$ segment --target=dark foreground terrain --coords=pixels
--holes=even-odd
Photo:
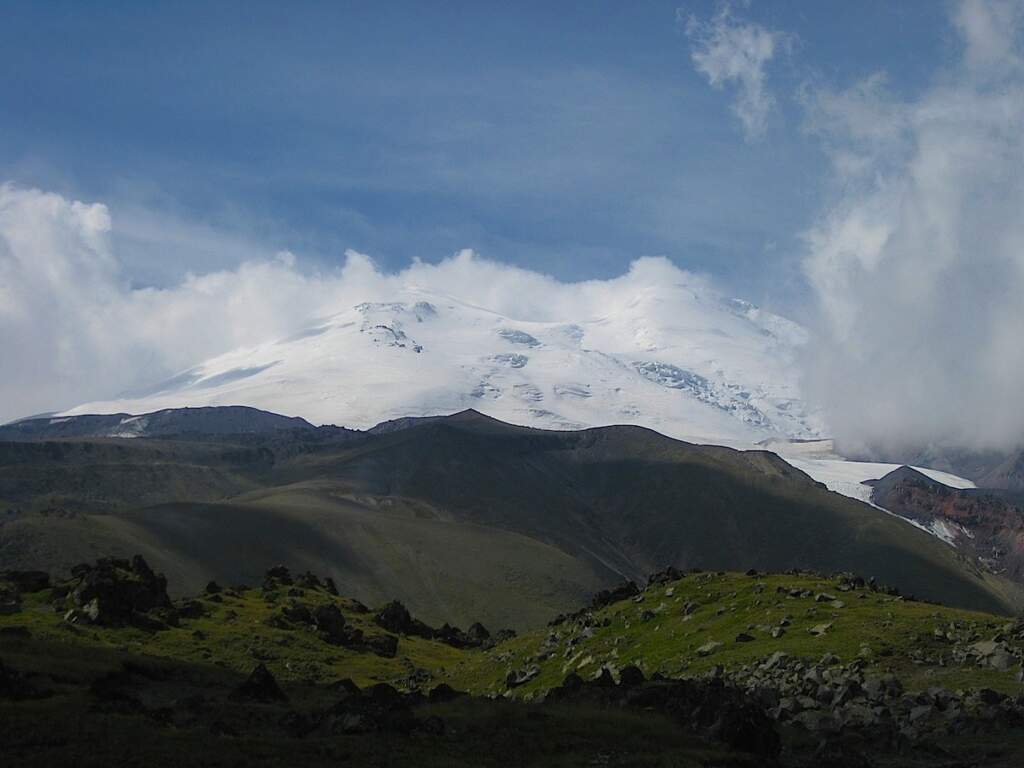
[[[628,583],[596,595],[589,605],[522,636],[475,625],[431,627],[394,602],[372,609],[350,598],[331,580],[274,566],[256,587],[208,584],[199,596],[171,600],[164,578],[139,557],[76,566],[68,579],[37,572],[0,572],[0,737],[5,765],[47,766],[308,765],[403,766],[1019,766],[1024,758],[1024,699],[1021,682],[1024,621],[917,602],[851,574],[660,572],[641,587]]]

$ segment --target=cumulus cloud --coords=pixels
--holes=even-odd
[[[106,206],[67,200],[59,195],[7,185],[0,186],[0,375],[0,420],[64,406],[148,381],[237,344],[253,343],[300,323],[309,310],[327,302],[331,284],[320,275],[305,275],[295,270],[288,257],[244,263],[235,270],[188,276],[172,289],[132,289],[111,247],[112,223]],[[343,280],[344,268],[331,277]]]
[[[232,269],[188,276],[169,288],[133,288],[113,250],[117,224],[102,204],[83,204],[55,194],[7,185],[0,187],[0,380],[0,421],[104,399],[166,379],[215,355],[289,336],[307,327],[310,320],[345,310],[361,302],[391,301],[404,290],[418,288],[455,297],[511,317],[545,321],[576,321],[608,312],[611,305],[633,302],[645,287],[670,285],[705,296],[717,295],[705,279],[682,271],[665,259],[641,259],[621,278],[565,284],[543,274],[490,261],[464,251],[434,265],[416,261],[398,273],[385,273],[367,256],[349,251],[334,269],[304,271],[301,259],[288,251],[256,258]]]
[[[691,58],[696,69],[716,88],[733,87],[736,91],[732,109],[742,123],[747,141],[753,141],[765,133],[768,117],[776,101],[766,85],[766,68],[777,52],[789,45],[789,36],[754,23],[741,21],[733,16],[729,4],[724,4],[710,21],[701,21],[694,16],[677,11],[677,17],[683,24],[692,46]]]
[[[820,90],[806,94],[809,130],[823,139],[832,157],[835,198],[817,224],[805,234],[808,252],[804,266],[821,312],[821,329],[808,357],[809,391],[823,403],[831,427],[849,448],[879,451],[937,446],[983,449],[1012,447],[1024,443],[1024,410],[1021,406],[1021,383],[1024,379],[1024,79],[1020,55],[1022,2],[969,0],[955,7],[951,20],[961,42],[955,62],[914,99],[900,98],[888,92],[884,75],[879,73],[844,91]]]

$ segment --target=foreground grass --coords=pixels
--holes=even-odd
[[[22,612],[0,617],[0,628],[22,626],[41,640],[215,665],[244,674],[261,661],[281,680],[323,684],[348,677],[361,686],[385,681],[402,688],[427,688],[442,682],[478,695],[509,695],[529,699],[560,683],[570,671],[589,678],[606,666],[614,671],[632,663],[649,675],[657,672],[670,677],[698,676],[720,666],[727,671],[757,662],[778,651],[816,661],[829,652],[847,663],[860,658],[868,674],[896,674],[908,689],[986,687],[1012,694],[1021,691],[1017,666],[1002,671],[953,661],[950,642],[935,633],[951,627],[970,642],[990,639],[1007,626],[1007,618],[906,600],[870,590],[839,591],[839,580],[806,574],[749,576],[733,573],[705,573],[648,588],[639,599],[619,602],[594,612],[593,626],[585,630],[571,622],[529,633],[487,650],[460,650],[436,641],[401,636],[394,659],[328,644],[308,629],[279,629],[266,623],[289,598],[274,595],[270,601],[258,588],[199,598],[207,614],[162,631],[68,625],[50,604],[47,591],[26,596]],[[296,598],[310,607],[327,601],[338,605],[350,624],[370,636],[384,633],[357,602],[309,589]],[[509,670],[539,666],[537,677],[509,693],[505,681]],[[722,644],[706,657],[697,651],[711,642]],[[823,635],[811,635],[810,628],[829,624]],[[772,637],[771,630],[786,623],[782,637]],[[746,642],[735,641],[742,632],[754,639]],[[818,594],[838,599],[815,602]]]
[[[595,612],[595,625],[583,633],[568,623],[551,628],[560,635],[557,641],[547,642],[549,631],[539,631],[512,640],[493,650],[458,660],[450,673],[451,683],[477,693],[502,693],[506,670],[538,665],[541,673],[532,681],[515,689],[514,695],[527,698],[560,683],[570,671],[589,678],[606,665],[614,670],[633,663],[649,675],[657,672],[670,677],[696,676],[720,666],[727,671],[760,661],[778,651],[816,661],[829,652],[847,663],[861,658],[869,674],[895,673],[909,689],[987,687],[1006,693],[1021,692],[1016,667],[1003,671],[953,663],[950,642],[936,636],[935,628],[960,627],[964,635],[987,641],[1007,625],[1007,618],[916,602],[868,590],[839,591],[840,580],[810,575],[763,575],[754,577],[733,573],[694,575],[644,590],[641,601],[625,600]],[[722,645],[704,657],[697,650],[711,642]],[[774,639],[770,631],[785,620],[784,635]],[[810,628],[829,625],[823,635],[811,635]],[[834,596],[838,601],[814,602],[817,595]],[[790,590],[806,591],[808,597],[790,597]],[[742,632],[754,639],[744,642],[735,641]],[[688,604],[696,605],[687,616],[684,607]]]
[[[419,669],[421,678],[443,676],[443,670],[457,663],[466,653],[441,643],[414,637],[401,637],[395,658],[387,658],[326,643],[308,629],[278,629],[266,623],[287,602],[281,597],[270,603],[259,589],[247,589],[199,598],[206,612],[202,617],[182,620],[180,626],[154,632],[130,627],[116,628],[70,625],[50,605],[48,591],[27,596],[22,613],[0,617],[0,626],[23,626],[39,639],[82,646],[129,651],[133,653],[219,666],[245,674],[261,661],[281,680],[321,683],[349,678],[362,687],[380,682],[402,683]],[[368,637],[385,634],[356,602],[308,589],[298,599],[310,607],[325,603],[337,604],[349,624],[363,631]]]

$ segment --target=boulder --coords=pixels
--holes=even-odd
[[[440,641],[457,648],[468,648],[479,647],[483,645],[489,637],[489,633],[479,624],[473,625],[484,631],[485,637],[479,637],[463,631],[446,623],[440,628],[433,631],[433,638]]]
[[[414,619],[402,603],[398,601],[392,601],[384,606],[376,613],[374,620],[377,625],[391,632],[433,639],[435,635],[435,631],[423,622]]]
[[[712,654],[722,647],[723,643],[711,640],[696,649],[697,656],[706,657]]]
[[[281,585],[289,586],[293,584],[293,580],[290,573],[289,569],[283,565],[278,565],[266,570],[265,577],[265,581],[275,581]]]
[[[619,601],[638,595],[640,591],[637,585],[633,581],[628,581],[617,587],[612,589],[599,591],[593,598],[591,602],[591,609],[595,610]]]
[[[1011,650],[1004,640],[979,641],[971,645],[968,650],[971,656],[975,657],[980,665],[1003,671],[1009,670],[1017,661]]]
[[[264,664],[260,663],[254,669],[247,680],[232,692],[232,699],[265,702],[286,701],[287,697],[279,686],[276,680]]]
[[[294,600],[281,607],[280,612],[281,616],[287,621],[296,624],[309,625],[314,624],[314,615],[307,606]]]
[[[342,697],[336,704],[316,716],[316,728],[321,731],[347,734],[385,732],[409,733],[416,728],[418,723],[412,712],[412,706],[423,702],[424,697],[418,693],[402,694],[389,684],[378,684],[361,691],[347,680],[347,686],[341,690]],[[443,722],[434,716],[427,725],[427,730],[435,735],[444,732]]]
[[[306,572],[294,577],[294,583],[300,588],[318,590],[323,588],[323,584],[320,579],[316,575],[309,571]]]
[[[445,703],[468,695],[461,691],[454,689],[445,683],[440,683],[429,691],[427,698],[430,703]]]
[[[326,642],[337,645],[341,645],[345,643],[349,635],[344,616],[337,606],[330,604],[317,606],[312,612],[312,621],[320,635]]]
[[[768,671],[784,666],[789,657],[787,653],[780,651],[775,652],[761,664],[761,669]]]
[[[540,673],[540,667],[536,665],[532,665],[524,669],[510,670],[506,676],[506,686],[511,689],[522,685],[536,678]]]
[[[169,609],[173,607],[166,590],[167,583],[163,575],[156,575],[140,555],[136,555],[131,561],[113,558],[104,558],[97,561],[95,565],[80,565],[73,569],[77,583],[72,584],[67,597],[78,621],[106,626],[148,625],[144,615],[155,609]]]
[[[683,578],[686,574],[674,567],[670,566],[649,576],[647,585],[648,587],[673,581],[677,581]]]
[[[619,676],[619,685],[629,688],[641,685],[645,682],[645,677],[642,671],[636,665],[629,665],[620,669]]]
[[[364,648],[377,655],[386,658],[392,658],[396,655],[399,643],[398,639],[392,635],[384,634],[380,635],[375,635],[363,638],[362,643]]]
[[[21,611],[21,595],[17,588],[12,585],[0,583],[0,615],[10,615]]]

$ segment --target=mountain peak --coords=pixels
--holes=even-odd
[[[749,444],[769,436],[808,437],[820,435],[820,419],[802,400],[793,362],[802,338],[787,320],[698,291],[698,287],[650,280],[622,298],[580,308],[578,317],[538,308],[509,315],[448,296],[424,294],[413,286],[397,289],[389,301],[369,303],[311,321],[303,332],[215,357],[161,383],[122,398],[78,406],[63,415],[154,412],[163,409],[231,403],[298,415],[315,424],[339,423],[377,431],[407,427],[411,423],[393,417],[467,413],[452,422],[492,417],[516,425],[563,430],[617,424],[645,426],[688,441]]]

